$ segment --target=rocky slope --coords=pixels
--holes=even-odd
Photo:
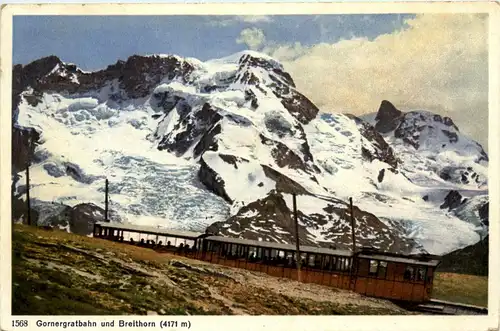
[[[163,253],[158,253],[150,249],[80,236],[56,230],[50,231],[15,224],[13,233],[12,294],[12,315],[183,315],[397,315],[412,314],[388,301],[362,296],[353,292],[312,284],[308,284],[272,277],[265,274],[220,266]]]
[[[443,272],[448,272],[484,276],[488,276],[489,264],[489,236],[487,236],[477,243],[455,251],[445,255],[442,257],[442,261],[438,268],[438,271]]]
[[[434,254],[446,253],[476,242],[487,230],[487,224],[481,221],[478,212],[487,201],[487,156],[479,145],[461,134],[451,120],[423,111],[402,113],[385,100],[374,118],[321,112],[309,99],[298,91],[291,77],[279,62],[262,54],[246,51],[229,57],[205,62],[169,55],[134,56],[96,72],[86,72],[55,57],[44,58],[26,66],[14,66],[13,99],[14,136],[19,140],[13,150],[13,161],[20,165],[13,170],[13,191],[20,209],[24,205],[22,165],[32,159],[32,197],[46,203],[57,202],[73,207],[83,202],[102,207],[104,178],[110,179],[111,207],[124,222],[203,230],[210,225],[222,235],[286,242],[293,241],[292,192],[297,194],[301,243],[350,248],[351,220],[347,200],[353,196],[357,244],[390,251],[406,252],[426,250]],[[439,208],[452,189],[470,200],[460,208],[453,199],[453,208]],[[30,146],[26,144],[29,136],[34,143]],[[441,233],[449,234],[444,241]]]

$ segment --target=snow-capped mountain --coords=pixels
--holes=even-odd
[[[399,252],[427,251],[434,254],[442,254],[477,242],[487,230],[479,211],[487,201],[487,155],[478,144],[461,134],[451,120],[425,111],[401,112],[385,100],[376,116],[363,118],[321,111],[296,88],[292,78],[278,61],[259,53],[245,51],[226,58],[203,62],[171,55],[134,56],[96,72],[85,72],[54,57],[45,58],[13,69],[13,117],[16,123],[13,129],[14,216],[21,217],[25,188],[24,171],[27,158],[31,160],[31,195],[41,223],[47,220],[46,205],[56,202],[72,207],[85,203],[103,206],[104,177],[110,180],[111,207],[117,218],[125,222],[202,230],[208,226],[223,235],[284,242],[293,242],[292,193],[297,193],[301,243],[350,249],[351,229],[348,198],[353,197],[357,245]]]
[[[480,144],[461,134],[458,128],[449,117],[445,117],[422,110],[411,111],[406,113],[400,111],[387,101],[383,101],[379,111],[375,114],[366,115],[362,118],[372,124],[375,128],[391,146],[402,161],[402,168],[407,176],[415,183],[424,185],[443,186],[458,184],[464,188],[479,189],[487,189],[487,174],[488,157]]]

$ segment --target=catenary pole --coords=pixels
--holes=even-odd
[[[296,255],[297,273],[298,281],[301,282],[301,264],[300,251],[299,244],[300,246],[299,239],[299,230],[298,221],[297,208],[296,197],[296,193],[293,193],[293,209],[294,213],[295,231],[296,251]]]

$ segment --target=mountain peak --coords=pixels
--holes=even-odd
[[[396,129],[399,123],[399,120],[402,114],[402,112],[395,107],[392,103],[386,100],[383,100],[380,106],[375,119],[377,122],[375,126],[376,130],[382,133],[386,133]]]
[[[251,58],[269,62],[276,66],[277,68],[282,69],[282,66],[280,62],[272,57],[266,54],[254,51],[248,50],[237,52],[228,56],[207,61],[207,62],[211,62],[228,63],[240,64],[244,61]]]
[[[26,65],[22,65],[23,68],[44,68],[49,70],[47,71],[49,71],[54,68],[57,64],[61,64],[63,63],[60,58],[54,55],[48,55],[50,56],[43,57],[39,59],[35,60],[30,63]]]

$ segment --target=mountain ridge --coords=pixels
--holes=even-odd
[[[291,193],[297,192],[302,240],[311,244],[348,247],[351,240],[347,197],[352,196],[355,202],[356,235],[360,245],[372,245],[381,250],[396,251],[428,250],[442,253],[474,243],[487,228],[475,213],[482,205],[470,205],[473,210],[464,214],[439,208],[448,192],[454,189],[472,197],[484,195],[487,184],[487,156],[446,119],[439,120],[431,113],[402,113],[386,100],[381,103],[377,124],[353,115],[324,113],[296,88],[292,78],[278,61],[258,53],[247,51],[222,59],[204,62],[172,55],[133,56],[99,71],[88,73],[52,57],[13,69],[13,109],[17,122],[13,130],[16,135],[25,137],[25,127],[31,127],[39,136],[35,147],[13,151],[13,161],[19,158],[13,190],[14,198],[22,200],[23,194],[18,192],[22,164],[29,154],[35,161],[34,167],[37,201],[56,201],[73,204],[84,201],[98,205],[102,203],[102,179],[107,176],[112,182],[112,206],[125,221],[180,227],[205,227],[214,223],[221,234],[290,242],[293,230],[287,220],[291,214]],[[453,231],[451,241],[442,246],[437,230]],[[463,141],[471,155],[460,155],[452,146]],[[440,141],[446,137],[450,146],[438,148],[431,141]],[[106,141],[106,147],[89,146],[93,141]],[[168,201],[157,191],[167,188]],[[334,202],[330,205],[320,198],[327,197]],[[49,192],[56,188],[61,193],[57,196]],[[416,162],[409,156],[418,152]],[[442,133],[443,125],[451,134]],[[271,213],[265,204],[274,206]]]

